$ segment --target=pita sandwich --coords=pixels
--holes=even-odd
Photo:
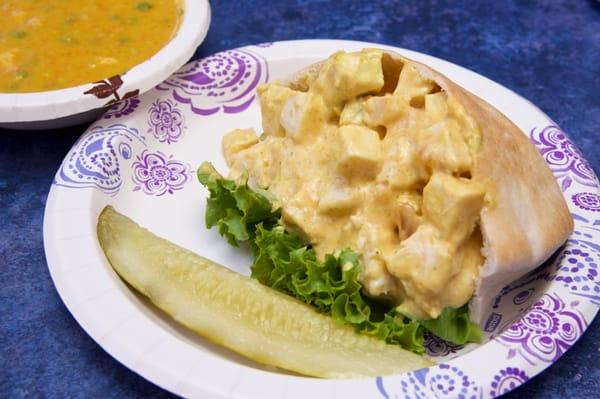
[[[471,320],[481,325],[486,319],[494,299],[503,287],[541,264],[566,241],[573,229],[573,221],[561,192],[550,170],[536,149],[520,129],[498,110],[432,68],[391,52],[368,49],[358,53],[340,52],[281,81],[259,89],[265,139],[253,147],[261,150],[249,150],[236,139],[249,134],[239,132],[224,140],[224,150],[233,174],[250,172],[250,182],[263,188],[275,187],[275,194],[282,197],[283,221],[286,227],[299,232],[324,252],[332,250],[328,240],[354,221],[357,229],[348,228],[354,241],[342,242],[361,251],[364,258],[363,284],[367,294],[400,304],[400,309],[411,297],[414,303],[404,308],[408,315],[434,317],[442,306],[458,306],[468,302]],[[356,215],[373,215],[360,204],[373,197],[373,206],[383,208],[410,189],[416,193],[415,212],[392,212],[369,232],[364,232],[371,219]],[[358,181],[370,181],[369,195],[360,197],[359,205],[347,204],[337,197],[333,210],[321,206],[325,201],[322,186],[329,187],[340,181],[350,187],[360,187]],[[303,139],[302,127],[307,124],[306,135],[318,129],[314,121],[335,126],[331,130],[347,152],[330,152],[330,142],[314,147],[320,138]],[[371,249],[368,242],[377,242],[377,234],[383,235],[381,226],[394,218],[403,219],[396,224],[408,232],[387,247]],[[458,276],[466,248],[476,244],[476,267],[470,275]],[[401,180],[410,175],[414,185],[408,190],[399,182],[392,191],[385,191],[392,180],[392,168]],[[293,165],[303,146],[310,146],[313,164]],[[421,164],[418,169],[407,169],[388,165],[392,157]],[[278,164],[269,168],[251,157],[268,152]],[[397,145],[392,136],[405,137],[412,155],[389,147]],[[294,180],[294,168],[306,174],[307,183]],[[455,204],[463,206],[468,217],[452,211]],[[468,297],[453,295],[464,284]],[[324,101],[327,113],[322,112],[313,100]],[[420,143],[424,140],[437,140],[437,148]],[[357,138],[364,147],[344,141]],[[463,154],[468,163],[463,166],[457,154]],[[374,132],[378,133],[382,143],[369,143],[376,140]],[[290,182],[289,187],[281,183],[286,175]],[[462,138],[453,140],[453,128]],[[423,263],[422,267],[413,270],[408,266]],[[318,219],[322,225],[316,227],[310,222]],[[454,233],[465,230],[458,239]],[[321,175],[310,175],[312,168]],[[444,225],[444,218],[454,219]],[[376,152],[368,146],[378,146]],[[311,185],[304,191],[298,188]]]

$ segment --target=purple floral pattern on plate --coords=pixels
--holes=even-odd
[[[540,130],[536,129],[532,129],[530,133],[530,137],[532,141],[537,147],[540,153],[555,175],[560,184],[562,191],[566,191],[571,185],[574,180],[586,186],[598,186],[598,181],[588,161],[584,159],[578,148],[571,142],[563,131],[557,125],[549,125]]]
[[[508,356],[512,357],[517,353],[534,366],[537,362],[549,363],[555,362],[576,341],[586,328],[586,323],[582,315],[577,311],[565,305],[564,301],[555,294],[544,294],[518,321],[514,323],[495,339],[502,344],[510,348]]]
[[[495,375],[491,384],[490,397],[494,398],[502,395],[514,389],[528,380],[529,378],[526,372],[515,367],[508,367],[499,371],[498,375]]]
[[[428,355],[432,357],[442,357],[457,353],[459,351],[465,347],[465,345],[458,345],[444,340],[432,334],[427,331],[424,337],[424,346]]]
[[[576,224],[576,229],[563,250],[554,263],[554,268],[543,276],[548,281],[552,281],[561,284],[564,288],[568,289],[571,294],[588,300],[593,304],[600,306],[600,279],[599,275],[600,255],[600,244],[593,241],[594,237],[590,232],[600,232],[600,220],[590,220],[580,215],[572,214]]]
[[[573,218],[575,222],[575,230],[572,238],[576,238],[579,243],[583,242],[588,245],[592,247],[594,251],[600,255],[600,244],[593,243],[594,233],[600,233],[600,219],[589,219],[582,215],[578,214],[572,214]]]
[[[107,194],[115,195],[122,185],[121,168],[121,161],[131,159],[133,152],[133,146],[138,144],[144,146],[144,137],[140,135],[136,129],[121,124],[117,124],[105,128],[100,126],[93,127],[77,141],[65,159],[54,179],[54,184],[65,187],[78,188],[95,188]]]
[[[149,132],[160,142],[170,144],[179,140],[183,136],[185,127],[184,126],[185,121],[183,113],[177,107],[174,103],[169,100],[156,100],[150,107],[148,113],[148,118]]]
[[[149,195],[161,196],[165,194],[172,194],[176,191],[181,190],[190,179],[190,169],[188,165],[165,155],[161,151],[151,152],[144,150],[142,154],[136,157],[136,161],[132,164],[133,170],[133,181],[135,185],[134,191],[142,191]]]
[[[506,286],[501,290],[494,300],[492,307],[492,311],[484,325],[484,332],[493,333],[490,338],[494,337],[497,331],[502,331],[516,317],[520,317],[537,298],[536,291],[545,292],[543,288],[539,290],[537,289],[547,282],[554,269],[554,261],[558,255],[558,253],[538,268]],[[511,311],[505,314],[506,309]]]
[[[600,195],[595,193],[585,192],[581,192],[574,194],[571,198],[574,204],[578,207],[584,210],[595,212],[600,212]]]
[[[577,228],[564,246],[546,262],[541,266],[527,275],[503,288],[494,301],[493,309],[499,309],[501,304],[509,294],[513,294],[512,303],[518,307],[511,307],[517,314],[524,312],[523,306],[536,299],[535,292],[544,293],[549,283],[555,282],[562,285],[570,294],[587,299],[592,303],[600,306],[600,245],[592,241],[593,237],[589,230],[600,232],[600,221],[591,222],[581,215],[573,214]],[[503,316],[498,313],[492,313],[484,331],[491,332],[501,330],[504,326],[499,322]],[[491,328],[486,328],[489,323]]]
[[[600,258],[593,248],[585,247],[575,240],[570,240],[569,244],[560,257],[556,267],[558,271],[547,278],[560,283],[562,283],[564,287],[569,289],[572,294],[590,299],[593,303],[600,304],[600,285],[599,270]]]
[[[446,364],[441,364],[435,367],[421,369],[401,375],[400,378],[391,378],[385,381],[381,376],[376,379],[376,386],[382,396],[387,399],[395,398],[418,399],[434,398],[455,399],[477,399],[483,397],[481,387],[463,371],[457,367]]]
[[[527,302],[535,291],[535,287],[529,287],[529,288],[522,290],[516,294],[513,298],[513,304],[517,306],[520,306]]]
[[[218,53],[189,64],[177,72],[164,82],[157,86],[157,90],[171,90],[173,99],[183,104],[188,104],[195,114],[205,116],[214,114],[220,111],[227,113],[238,113],[247,109],[255,98],[255,90],[258,85],[268,80],[268,70],[266,61],[260,56],[246,49],[237,49]]]
[[[133,97],[121,101],[112,105],[106,112],[103,116],[104,119],[109,119],[113,118],[117,119],[130,114],[133,113],[140,103],[139,97]]]
[[[535,283],[539,280],[545,280],[552,270],[552,266],[551,262],[546,262],[541,266],[528,274],[504,287],[496,297],[492,306],[493,309],[498,309],[502,300],[509,294],[518,290],[516,294],[512,297],[512,305],[521,306],[527,302],[535,291]]]

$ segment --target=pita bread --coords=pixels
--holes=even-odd
[[[473,321],[482,324],[489,315],[493,301],[503,287],[543,263],[563,244],[573,231],[573,221],[564,199],[552,173],[535,147],[515,124],[499,111],[483,100],[458,85],[442,74],[427,66],[390,52],[386,52],[382,62],[386,82],[396,82],[403,64],[410,63],[416,66],[421,75],[434,81],[450,96],[454,97],[477,122],[481,133],[482,144],[474,162],[472,173],[473,180],[491,183],[493,200],[484,207],[481,213],[480,226],[484,242],[482,252],[486,260],[480,271],[480,277],[475,294],[470,303],[470,314]],[[310,80],[317,74],[321,66],[322,62],[311,65],[281,82],[293,89],[306,91]],[[383,87],[391,92],[396,86],[392,87]]]

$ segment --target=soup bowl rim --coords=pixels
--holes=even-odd
[[[47,121],[79,114],[108,106],[123,99],[136,96],[149,90],[166,79],[189,60],[206,35],[210,24],[211,12],[208,0],[181,0],[185,9],[180,26],[172,38],[155,54],[121,74],[113,77],[72,87],[50,91],[15,93],[0,93],[0,123],[29,122]]]

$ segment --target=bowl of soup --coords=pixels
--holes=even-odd
[[[0,127],[22,129],[51,129],[81,123],[95,118],[106,108],[126,99],[135,97],[159,84],[188,61],[206,35],[210,21],[210,8],[208,0],[122,0],[116,1],[94,0],[3,0],[0,4],[0,15],[4,16],[0,25]]]

